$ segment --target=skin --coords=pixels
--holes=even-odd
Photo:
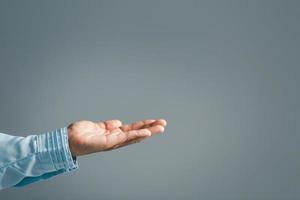
[[[73,156],[80,156],[98,152],[107,151],[123,147],[125,146],[143,141],[145,139],[157,134],[164,132],[165,127],[167,124],[166,120],[162,119],[148,119],[134,122],[134,123],[122,125],[122,121],[115,119],[114,120],[110,120],[98,122],[86,121],[80,121],[72,123],[68,126],[68,130],[69,142],[70,150]]]

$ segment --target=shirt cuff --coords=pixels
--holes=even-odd
[[[67,128],[65,127],[60,129],[59,129],[43,134],[37,135],[37,149],[39,158],[44,164],[49,166],[50,165],[55,170],[59,170],[64,169],[67,171],[71,171],[76,169],[79,167],[78,164],[76,157],[72,157],[72,155],[69,148],[68,135]]]

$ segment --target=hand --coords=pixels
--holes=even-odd
[[[133,124],[122,125],[121,121],[117,120],[109,120],[100,122],[84,121],[80,121],[73,123],[68,126],[68,130],[69,142],[70,150],[73,156],[77,156],[89,154],[97,152],[112,150],[118,148],[131,144],[139,142],[153,135],[164,132],[164,128],[167,124],[166,120],[161,119],[157,120],[151,119],[146,119],[148,120],[134,122]]]

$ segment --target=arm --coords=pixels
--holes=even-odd
[[[166,120],[150,120],[138,121],[131,124],[124,125],[118,120],[110,120],[101,122],[81,121],[73,123],[66,128],[59,129],[51,132],[38,135],[32,135],[25,137],[18,137],[4,134],[0,134],[0,189],[15,186],[23,186],[43,179],[47,179],[56,175],[73,171],[78,168],[77,156],[80,156],[97,152],[106,151],[122,147],[139,142],[153,135],[163,132],[166,125]]]

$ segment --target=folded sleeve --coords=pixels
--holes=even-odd
[[[25,137],[20,137],[4,134],[0,134],[0,189],[11,187],[18,187],[22,186],[53,177],[57,175],[70,172],[78,168],[78,163],[76,157],[72,157],[69,147],[67,129],[66,127],[42,134],[36,135],[32,135]]]

